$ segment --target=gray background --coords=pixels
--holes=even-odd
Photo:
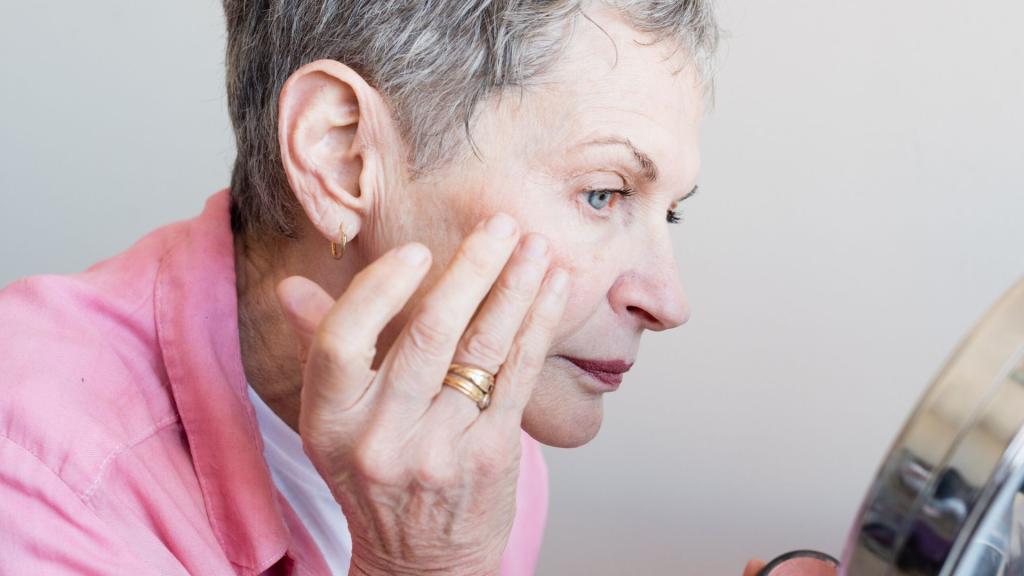
[[[682,272],[695,311],[682,330],[647,336],[637,365],[618,394],[608,397],[606,425],[596,440],[580,450],[548,450],[552,481],[552,503],[540,575],[739,574],[746,559],[808,546],[839,554],[852,516],[885,449],[930,378],[976,317],[1024,271],[1024,68],[1024,6],[1017,2],[732,0],[721,3],[721,20],[730,33],[722,53],[717,104],[706,123],[701,194],[692,200],[676,237]],[[226,185],[234,150],[222,90],[223,28],[219,2],[57,1],[5,2],[0,17],[0,285],[27,274],[74,271],[119,251],[152,227],[198,213],[206,196]]]

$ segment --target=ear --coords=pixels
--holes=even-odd
[[[374,119],[388,117],[383,99],[360,75],[345,65],[333,60],[319,60],[303,66],[292,74],[282,88],[279,99],[278,138],[284,170],[293,193],[313,226],[328,240],[335,241],[341,225],[350,240],[356,237],[363,225],[374,196],[374,184],[380,180],[373,171],[379,169],[379,162],[370,154],[375,154]]]

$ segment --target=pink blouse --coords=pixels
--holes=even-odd
[[[274,487],[267,468],[240,358],[229,192],[224,189],[210,197],[201,216],[156,229],[122,253],[74,275],[26,277],[0,290],[0,574],[256,575],[261,574],[328,574],[319,551],[285,500]],[[502,576],[533,575],[540,547],[548,502],[547,472],[538,443],[524,433],[516,519],[501,567]]]

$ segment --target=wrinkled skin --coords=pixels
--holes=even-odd
[[[353,538],[352,574],[494,574],[514,519],[521,428],[551,446],[577,446],[593,438],[602,423],[602,397],[610,388],[565,358],[634,361],[642,332],[678,327],[689,315],[671,246],[669,214],[695,185],[698,172],[698,129],[704,106],[697,76],[682,52],[641,34],[611,10],[595,6],[588,13],[594,23],[582,19],[565,50],[539,83],[484,101],[472,132],[480,157],[467,153],[424,179],[410,180],[402,161],[406,154],[386,102],[363,78],[342,63],[322,60],[297,69],[281,91],[279,130],[282,158],[290,186],[303,212],[300,239],[269,245],[236,239],[243,363],[251,383],[276,413],[300,433],[307,453],[343,507]],[[482,412],[461,393],[440,384],[452,360],[498,373],[493,405]],[[326,243],[337,239],[340,225],[350,240],[344,259],[332,260]],[[496,237],[479,223],[500,213],[512,230]],[[399,256],[420,250],[418,265]]]

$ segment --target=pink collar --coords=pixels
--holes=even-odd
[[[276,562],[288,550],[289,536],[262,453],[262,445],[252,407],[247,397],[246,380],[240,356],[233,243],[229,213],[230,193],[225,189],[210,197],[201,215],[192,221],[163,258],[156,281],[155,304],[159,342],[173,394],[187,438],[208,515],[215,534],[231,562],[259,573]]]

